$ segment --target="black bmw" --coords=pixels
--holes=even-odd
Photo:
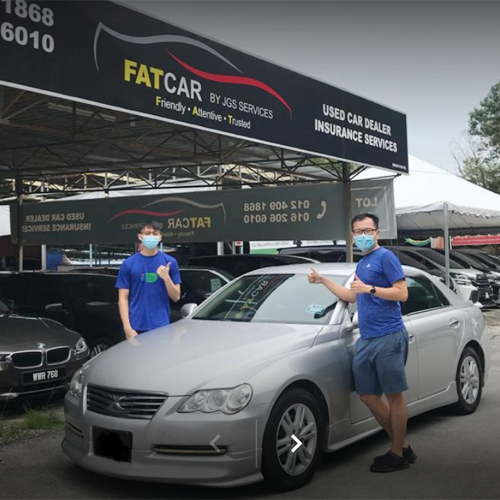
[[[7,399],[13,399],[22,396],[33,396],[54,393],[67,390],[74,372],[89,358],[89,350],[84,340],[76,333],[68,329],[56,321],[14,314],[4,301],[0,301],[0,401]]]

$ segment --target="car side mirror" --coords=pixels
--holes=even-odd
[[[183,305],[180,311],[182,319],[183,318],[184,319],[190,316],[195,310],[197,306],[197,304],[193,303],[188,303],[184,305]]]
[[[55,303],[51,304],[47,304],[45,308],[46,312],[54,313],[55,312],[66,312],[66,310],[63,304],[61,303]]]
[[[345,328],[346,331],[352,331],[358,328],[359,328],[359,320],[358,311],[356,311],[353,315],[352,320],[349,322],[347,324]]]

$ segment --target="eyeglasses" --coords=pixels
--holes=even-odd
[[[146,236],[150,236],[152,235],[156,236],[160,236],[161,233],[157,231],[144,231],[139,234],[141,234]]]
[[[377,229],[371,228],[367,228],[365,229],[357,229],[352,231],[354,236],[359,236],[363,234],[368,235],[372,235],[376,233]]]

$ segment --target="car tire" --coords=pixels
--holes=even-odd
[[[323,415],[318,401],[311,393],[302,388],[294,388],[281,395],[271,412],[263,437],[262,474],[267,485],[275,490],[282,491],[288,491],[299,488],[308,483],[313,476],[321,458],[324,444],[325,426]],[[292,439],[292,433],[304,443],[294,452],[290,451],[298,444]]]
[[[466,415],[474,413],[478,407],[482,396],[483,378],[483,368],[479,357],[476,351],[471,347],[466,347],[462,353],[458,364],[456,376],[456,381],[458,397],[458,401],[452,407],[453,411],[461,415]]]
[[[116,343],[112,339],[108,337],[103,336],[99,337],[92,342],[90,350],[90,354],[91,358],[92,358],[111,347]]]

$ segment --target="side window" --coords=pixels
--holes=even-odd
[[[437,269],[437,266],[432,263],[432,262],[421,255],[417,252],[413,252],[407,255],[412,258],[424,266],[425,269],[433,269],[433,270]]]
[[[442,307],[449,304],[444,295],[438,290],[434,286],[427,278],[421,277],[407,277],[406,279],[409,293],[408,301],[401,303],[402,311],[403,315],[415,313]]]
[[[14,275],[5,278],[0,281],[0,298],[6,300],[12,301],[16,306],[26,306],[28,301],[29,279],[27,276],[19,275]]]
[[[62,295],[57,286],[56,281],[44,276],[38,276],[33,281],[30,293],[30,305],[36,307],[45,307],[50,304],[60,304],[64,303]]]
[[[184,293],[186,293],[186,299],[194,300],[198,303],[200,303],[224,285],[225,281],[220,277],[210,271],[198,270],[195,271],[183,270],[182,275],[182,283],[181,288]]]

